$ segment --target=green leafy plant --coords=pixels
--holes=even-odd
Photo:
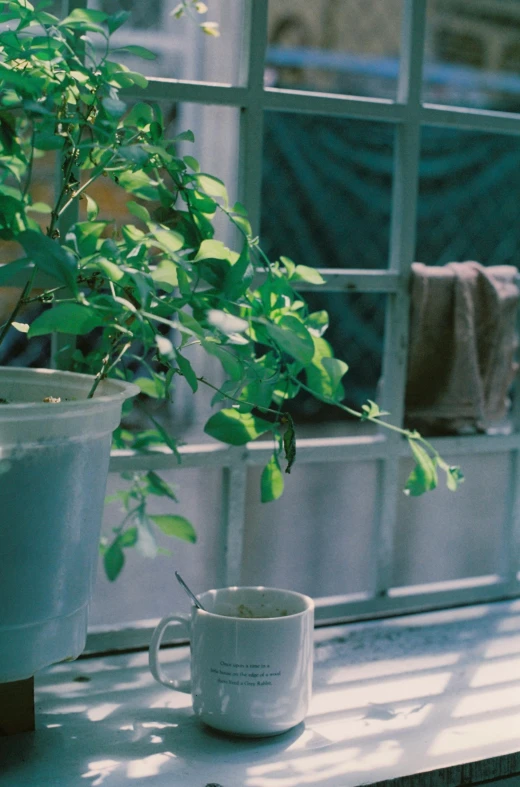
[[[138,367],[137,382],[144,393],[161,400],[170,397],[177,376],[185,379],[195,395],[202,385],[213,389],[216,411],[204,426],[207,435],[232,445],[242,445],[262,435],[271,435],[273,451],[260,479],[262,501],[276,500],[283,492],[284,474],[289,472],[296,456],[295,425],[285,406],[301,389],[361,420],[381,424],[401,434],[410,444],[416,465],[406,484],[407,494],[418,495],[437,486],[437,470],[445,471],[450,490],[463,479],[459,469],[448,466],[433,447],[418,434],[381,421],[385,414],[371,401],[358,412],[343,404],[346,363],[336,358],[324,335],[329,321],[325,311],[311,313],[295,286],[301,281],[324,282],[318,271],[284,258],[271,262],[253,235],[244,205],[230,202],[223,181],[202,171],[194,157],[179,154],[179,143],[194,139],[190,130],[169,139],[159,105],[140,101],[130,106],[121,95],[121,90],[146,87],[146,78],[116,61],[118,51],[150,59],[154,54],[139,46],[111,50],[110,37],[129,17],[125,11],[110,15],[97,10],[74,10],[62,21],[48,12],[45,0],[33,6],[26,0],[11,0],[0,4],[0,239],[21,249],[18,257],[0,268],[0,286],[26,271],[26,282],[15,308],[0,330],[0,343],[12,329],[27,333],[27,339],[52,333],[89,337],[88,348],[67,353],[69,368],[94,375],[90,397],[104,377],[131,378]],[[192,542],[196,538],[192,525],[180,515],[148,515],[147,500],[154,495],[176,500],[173,490],[156,473],[131,475],[129,489],[116,495],[126,514],[103,548],[107,576],[114,580],[124,564],[124,549],[137,545],[147,555],[157,554],[154,529]],[[177,441],[151,416],[149,430],[136,432],[121,427],[114,435],[115,445],[145,452],[164,444],[177,454]],[[106,178],[125,195],[130,220],[122,226],[101,217],[91,186]],[[55,154],[61,166],[60,187],[51,203],[35,200],[33,180],[36,159]],[[225,379],[218,385],[199,374],[191,356],[194,345],[219,362]],[[235,251],[215,238],[214,217],[224,213],[242,240]],[[17,320],[23,305],[39,300],[44,309],[29,326]],[[172,13],[205,12],[204,3],[182,2]],[[53,278],[55,286],[34,290],[39,272]],[[71,219],[71,210],[79,204],[81,215]]]

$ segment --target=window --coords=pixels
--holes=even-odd
[[[320,0],[221,0],[208,5],[224,31],[220,41],[203,38],[195,28],[175,27],[167,0],[157,1],[134,13],[127,39],[154,49],[160,54],[148,87],[148,97],[165,103],[176,128],[193,127],[204,169],[222,176],[249,211],[269,253],[291,255],[322,270],[326,285],[301,287],[318,308],[327,308],[333,317],[333,344],[350,365],[349,402],[377,399],[396,425],[404,421],[410,268],[416,258],[431,265],[471,257],[487,264],[519,264],[519,207],[510,196],[520,165],[520,79],[500,65],[516,58],[503,18],[510,2],[478,2],[480,17],[453,0]],[[259,506],[257,475],[271,448],[259,441],[245,450],[219,450],[203,442],[188,394],[181,390],[167,417],[197,441],[184,449],[181,467],[168,453],[154,456],[152,468],[174,474],[183,510],[197,526],[200,545],[175,547],[175,560],[149,562],[133,556],[121,578],[108,588],[101,570],[91,616],[93,627],[158,617],[184,602],[173,581],[174,562],[197,591],[214,584],[285,584],[318,597],[317,621],[339,620],[502,598],[518,594],[518,508],[520,501],[518,395],[507,427],[495,435],[441,436],[434,443],[448,460],[463,465],[468,480],[455,496],[443,489],[417,501],[404,498],[402,488],[411,464],[406,444],[396,435],[344,420],[302,399],[295,404],[301,426],[298,460],[281,501]],[[149,459],[115,451],[110,469],[115,473],[140,469]],[[464,192],[464,152],[476,189]],[[109,11],[129,5],[121,0],[99,0],[97,6]],[[503,37],[502,56],[487,60],[487,53]],[[483,238],[482,226],[489,218],[489,233]],[[94,630],[92,646],[104,641]]]

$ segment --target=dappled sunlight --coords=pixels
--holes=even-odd
[[[114,712],[121,705],[113,703],[105,703],[103,704],[94,706],[87,711],[87,717],[90,721],[95,722],[100,721],[106,718]]]
[[[326,685],[334,685],[339,683],[356,682],[367,680],[373,680],[394,675],[407,674],[440,668],[448,667],[453,665],[460,659],[460,652],[454,652],[435,656],[417,656],[409,658],[380,660],[364,664],[333,668],[330,675],[327,679]]]
[[[334,712],[366,707],[370,703],[379,704],[431,697],[443,693],[451,677],[450,671],[431,675],[408,678],[404,676],[390,681],[381,681],[375,684],[366,685],[344,689],[336,689],[332,692],[321,692],[313,697],[310,708],[309,721],[315,716]]]
[[[501,744],[504,752],[509,750],[509,742],[518,741],[520,726],[520,712],[512,715],[502,714],[498,717],[446,728],[436,735],[427,753],[433,757],[439,757],[443,755],[461,753],[460,761],[464,761],[466,757],[462,752],[472,751],[472,759],[482,759],[487,751],[497,752],[495,744]],[[459,757],[455,757],[453,761],[459,761]]]
[[[169,762],[175,755],[170,752],[154,754],[139,760],[135,760],[129,763],[126,770],[126,775],[128,779],[138,779],[151,777],[157,775],[165,764]]]
[[[486,647],[484,654],[485,658],[494,658],[508,655],[517,654],[520,656],[520,633],[519,635],[511,636],[498,637]]]
[[[57,715],[81,714],[88,710],[88,705],[84,704],[80,705],[62,705],[55,706],[48,710],[46,710],[46,714],[53,716]]]
[[[115,770],[120,765],[119,761],[113,760],[102,760],[100,761],[94,761],[89,763],[89,770],[81,775],[83,779],[93,779],[90,784],[90,787],[101,787],[105,781]]]
[[[191,699],[190,695],[179,692],[175,692],[168,690],[162,693],[160,698],[153,701],[150,705],[151,708],[170,708],[174,709],[191,708]]]
[[[328,782],[338,784],[337,778],[353,774],[365,774],[364,782],[367,774],[396,764],[401,756],[402,750],[397,740],[383,741],[370,751],[364,752],[358,748],[336,749],[312,754],[307,756],[300,754],[297,759],[281,763],[268,763],[247,768],[246,787],[297,787],[301,785],[318,785]]]
[[[333,721],[323,721],[310,724],[312,731],[332,743],[338,743],[344,741],[352,741],[379,735],[392,735],[401,730],[412,729],[424,724],[432,708],[432,704],[418,704],[406,704],[395,709],[389,707],[385,705],[373,705],[354,717],[346,718],[338,718]]]
[[[520,631],[520,613],[519,615],[514,617],[509,617],[498,622],[496,628],[497,633],[504,633]]]
[[[462,698],[455,706],[451,715],[454,718],[460,718],[482,714],[504,709],[518,707],[520,710],[520,685],[515,684],[506,688],[481,691],[476,692]]]
[[[498,662],[480,665],[475,671],[469,685],[474,688],[498,684],[501,683],[518,681],[520,678],[520,656],[514,659],[504,659]]]

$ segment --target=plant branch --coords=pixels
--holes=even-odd
[[[256,403],[234,397],[211,383],[205,378],[201,376],[195,378],[200,382],[221,394],[225,398],[243,405],[247,405],[266,413],[271,413],[279,418],[281,414],[280,411],[275,409],[256,404]]]

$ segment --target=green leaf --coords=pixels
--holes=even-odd
[[[188,383],[194,394],[198,388],[198,383],[196,375],[189,361],[181,355],[179,351],[176,351],[176,358],[178,366],[182,374]]]
[[[154,120],[154,115],[152,107],[150,105],[143,102],[137,102],[125,117],[124,122],[124,126],[134,125],[140,128],[151,124]]]
[[[103,560],[106,576],[110,581],[114,581],[120,573],[124,565],[125,559],[124,554],[118,539],[115,540],[109,548],[105,551]]]
[[[447,486],[450,491],[456,491],[459,485],[464,482],[465,478],[463,472],[459,466],[449,466],[447,473]]]
[[[199,25],[203,33],[209,36],[214,37],[220,37],[219,26],[217,22],[211,21],[206,21]]]
[[[228,298],[233,299],[237,298],[245,292],[254,277],[254,269],[251,263],[248,244],[244,243],[240,256],[229,269],[225,276],[223,289]]]
[[[159,527],[162,532],[169,536],[175,537],[190,543],[195,543],[197,539],[196,533],[191,523],[184,517],[176,515],[150,515],[150,519]]]
[[[110,34],[111,35],[120,27],[127,22],[131,15],[132,14],[128,11],[121,10],[111,15],[110,15],[106,21],[107,27]]]
[[[296,438],[293,417],[288,413],[284,413],[281,421],[287,425],[283,436],[283,442],[286,459],[288,463],[286,467],[285,472],[289,474],[296,458]]]
[[[148,161],[150,155],[146,152],[141,145],[135,144],[136,145],[120,146],[117,151],[122,158],[139,166],[144,166]]]
[[[198,160],[192,156],[190,155],[185,155],[183,158],[184,161],[189,168],[195,172],[199,172],[200,170],[200,165]]]
[[[405,487],[405,494],[412,496],[418,496],[426,492],[434,489],[437,485],[437,472],[434,460],[414,439],[408,439],[409,444],[417,464],[408,478]]]
[[[234,445],[243,445],[272,429],[272,424],[265,420],[257,417],[250,413],[243,413],[233,408],[222,410],[210,417],[203,430],[210,436],[222,442]]]
[[[331,357],[323,357],[321,363],[329,378],[330,398],[340,401],[343,397],[344,393],[341,383],[341,380],[348,370],[348,365],[343,361],[339,359]]]
[[[88,9],[75,9],[59,24],[63,26],[69,26],[73,23],[79,23],[80,27],[85,23],[90,22],[96,24],[102,24],[108,19],[108,15],[104,12],[98,10]]]
[[[240,380],[243,375],[244,369],[242,364],[231,348],[222,345],[217,342],[202,339],[201,345],[208,354],[218,358],[227,375],[234,380]]]
[[[179,464],[183,461],[178,449],[177,441],[169,435],[167,431],[164,428],[154,417],[150,415],[150,419],[154,425],[162,440],[170,449],[176,457]]]
[[[158,475],[153,471],[149,471],[145,476],[147,484],[147,493],[159,496],[165,496],[177,502],[177,498],[171,487]]]
[[[88,194],[84,194],[87,204],[87,217],[89,221],[96,221],[99,211],[98,205]]]
[[[295,280],[298,281],[305,281],[314,284],[324,284],[325,281],[321,275],[316,269],[302,265],[296,265],[295,269],[290,277],[291,281]]]
[[[29,262],[28,258],[21,258],[12,262],[0,265],[0,286],[11,280],[19,271],[26,269],[28,274],[30,273]]]
[[[366,404],[363,404],[362,407],[363,414],[360,420],[363,421],[369,418],[377,418],[382,416],[389,415],[389,411],[382,411],[377,403],[373,402],[372,400],[368,399]]]
[[[133,381],[140,388],[141,392],[152,398],[163,398],[165,393],[164,388],[164,382],[161,378],[154,374],[153,380],[152,378],[139,377]]]
[[[437,464],[446,474],[446,480],[447,488],[451,491],[457,491],[460,484],[464,482],[464,476],[459,466],[451,466],[439,456],[436,457]]]
[[[120,47],[111,51],[118,52],[126,52],[128,53],[146,60],[154,60],[157,58],[157,54],[146,48],[142,46],[134,45],[127,45],[129,46]]]
[[[182,249],[184,243],[184,239],[182,235],[161,225],[150,223],[148,225],[151,234],[157,241],[161,248],[170,253],[174,253]]]
[[[121,547],[132,547],[136,545],[138,538],[138,532],[136,527],[130,527],[121,534],[118,538],[118,542]]]
[[[193,132],[192,131],[188,129],[188,130],[182,132],[175,136],[175,141],[186,141],[193,142],[195,141],[195,137]]]
[[[77,261],[70,251],[62,246],[56,241],[35,230],[26,230],[19,235],[18,239],[28,256],[34,263],[40,269],[64,283],[76,294],[78,290],[76,278],[77,270]]]
[[[219,179],[213,176],[207,174],[197,173],[195,176],[200,189],[211,196],[221,197],[226,207],[229,201],[227,191],[224,183]]]
[[[134,201],[130,201],[126,203],[128,209],[130,213],[145,223],[150,222],[150,213],[145,207]]]
[[[178,282],[177,269],[176,265],[164,259],[151,274],[152,279],[162,288],[169,291],[178,286]]]
[[[194,259],[195,262],[207,259],[227,260],[229,261],[235,253],[230,250],[223,242],[218,240],[209,239],[202,241]]]
[[[324,310],[322,310],[309,314],[305,321],[305,325],[311,334],[317,337],[322,337],[329,325],[329,314]]]
[[[286,352],[302,364],[306,365],[312,361],[314,354],[314,345],[312,337],[299,319],[290,315],[281,318],[277,324],[266,322],[266,330],[284,352]]]
[[[34,212],[42,214],[50,214],[52,211],[51,207],[47,203],[41,202],[36,202],[26,208],[28,212]]]
[[[284,486],[284,480],[280,468],[276,454],[274,453],[262,472],[261,479],[261,502],[265,503],[276,500],[283,494]]]
[[[29,332],[29,338],[55,332],[76,335],[82,335],[106,324],[98,311],[91,307],[77,303],[59,303],[38,316],[31,325]]]

